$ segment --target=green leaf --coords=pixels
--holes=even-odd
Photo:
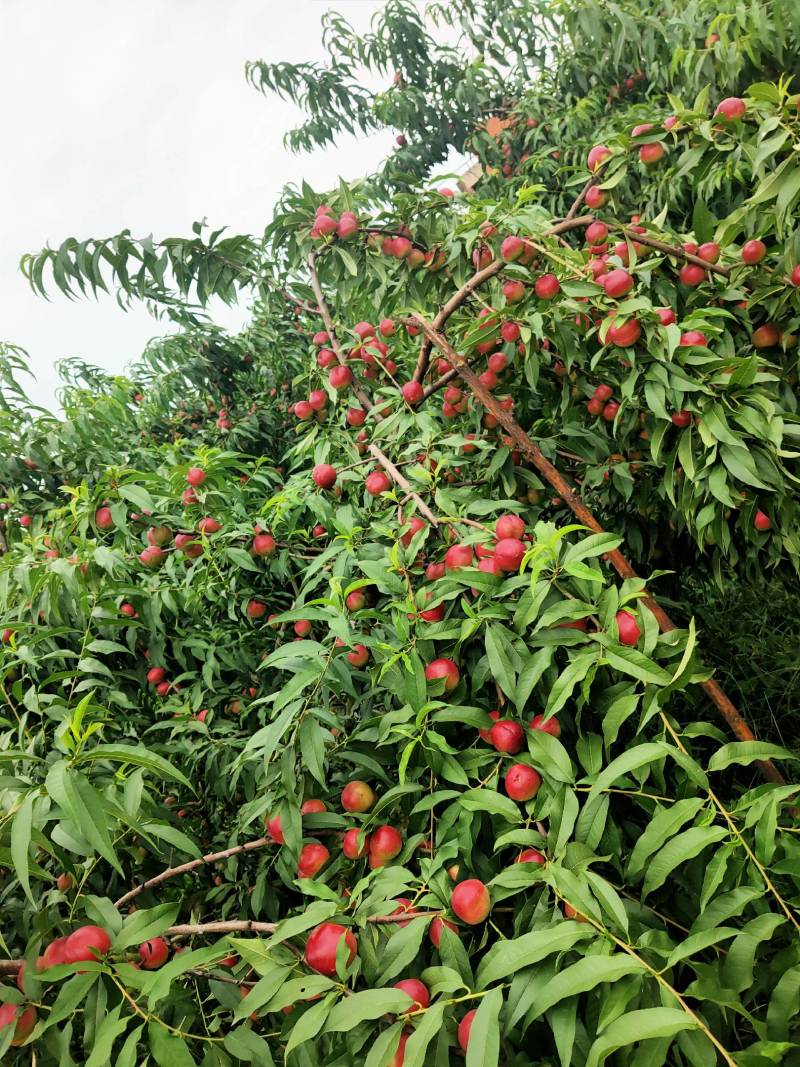
[[[466,1067],[497,1067],[500,1047],[500,1038],[499,1015],[503,1000],[502,992],[499,988],[495,988],[482,998],[472,1021],[466,1057]]]
[[[186,1043],[182,1038],[172,1034],[155,1022],[151,1022],[148,1027],[148,1034],[150,1051],[158,1067],[198,1067]]]
[[[536,1019],[562,1000],[594,989],[597,985],[608,982],[612,983],[630,974],[646,973],[643,964],[630,956],[618,954],[610,956],[588,956],[561,970],[550,980],[534,1003],[534,1012],[530,1020]]]
[[[708,771],[723,771],[733,764],[746,765],[758,760],[768,761],[773,759],[790,760],[798,760],[800,757],[780,746],[766,742],[754,741],[746,742],[731,742],[723,746],[712,755],[708,763]]]
[[[325,1031],[348,1031],[363,1021],[377,1019],[386,1014],[399,1014],[408,1008],[409,1002],[408,996],[400,990],[386,988],[362,990],[339,1001],[330,1012],[325,1025]]]
[[[642,892],[643,899],[651,892],[663,885],[679,865],[698,855],[706,848],[724,839],[729,833],[728,828],[717,826],[694,827],[679,834],[664,845],[649,861],[646,871]]]
[[[583,924],[566,920],[554,927],[529,933],[515,939],[497,942],[487,952],[479,966],[476,978],[476,989],[481,989],[541,960],[554,953],[566,951],[582,939],[594,936],[594,931]]]
[[[485,645],[491,672],[494,679],[500,686],[504,693],[510,696],[514,693],[516,686],[516,678],[508,652],[508,636],[503,627],[491,623],[486,629]]]
[[[443,1002],[435,1002],[424,1014],[421,1021],[409,1038],[405,1048],[403,1067],[422,1067],[428,1046],[442,1029],[445,1006]]]
[[[11,822],[11,855],[15,872],[24,891],[31,904],[36,908],[36,904],[31,890],[29,874],[29,853],[31,840],[33,808],[35,797],[34,792],[29,792],[24,798]]]
[[[677,1009],[660,1007],[630,1011],[610,1024],[597,1038],[590,1048],[586,1062],[586,1067],[597,1067],[604,1062],[611,1053],[639,1042],[656,1038],[672,1037],[683,1031],[697,1028],[697,1022],[684,1012]]]
[[[162,935],[167,928],[172,925],[180,910],[180,902],[169,902],[144,910],[138,910],[126,918],[120,931],[113,940],[113,947],[117,950],[122,950],[134,945]]]
[[[664,752],[660,745],[654,742],[648,742],[629,749],[613,760],[596,778],[590,789],[590,796],[594,795],[611,786],[620,778],[638,769],[664,757]]]
[[[121,1016],[123,1005],[119,1004],[104,1017],[95,1032],[93,1045],[91,1053],[86,1061],[86,1067],[104,1067],[109,1062],[113,1045],[116,1039],[125,1031],[132,1021],[130,1013]]]
[[[415,918],[407,926],[398,928],[389,938],[388,942],[380,955],[380,968],[377,981],[382,984],[404,971],[420,954],[421,945],[429,924],[429,920],[425,918]]]
[[[227,1032],[224,1037],[223,1047],[236,1059],[246,1062],[254,1063],[259,1067],[274,1067],[274,1060],[268,1042],[262,1037],[247,1027],[239,1026]],[[245,1001],[249,999],[249,994]]]
[[[143,746],[131,746],[123,744],[101,744],[84,750],[76,757],[75,764],[96,760],[106,760],[123,764],[130,764],[150,770],[170,780],[177,781],[191,789],[193,788],[189,780],[167,760]]]

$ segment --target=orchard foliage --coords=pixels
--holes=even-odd
[[[756,760],[795,768],[793,753],[763,741],[731,739],[702,696],[709,674],[693,621],[662,633],[655,602],[672,569],[792,574],[798,565],[796,329],[800,326],[800,244],[794,222],[800,189],[796,14],[790,4],[518,3],[437,8],[444,48],[411,6],[390,2],[363,40],[334,15],[324,23],[331,67],[249,65],[251,81],[302,101],[310,120],[290,138],[296,148],[391,124],[407,138],[378,177],[328,190],[287,189],[263,235],[94,240],[71,239],[23,261],[32,286],[145,300],[184,331],[152,343],[126,379],[75,363],[64,366],[63,420],[30,408],[19,385],[25,355],[7,346],[0,361],[0,651],[3,945],[10,982],[0,988],[0,1053],[13,1063],[70,1063],[421,1067],[430,1065],[796,1064],[800,947],[796,786],[758,778]],[[612,532],[578,525],[518,432],[523,427]],[[463,195],[429,177],[451,147],[478,152],[485,174]],[[207,320],[208,299],[253,299],[251,326],[230,337]],[[375,96],[358,79],[365,70],[398,71],[392,87]],[[650,578],[617,577],[620,546]],[[492,396],[479,401],[464,360]]]

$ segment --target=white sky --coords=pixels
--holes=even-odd
[[[185,236],[194,221],[206,217],[213,226],[227,225],[232,232],[260,233],[283,184],[303,178],[319,190],[370,171],[394,146],[391,131],[341,143],[338,147],[296,157],[284,151],[281,137],[301,116],[295,105],[259,93],[245,82],[244,61],[256,59],[297,61],[323,59],[319,22],[324,12],[332,7],[363,31],[382,0],[135,0],[0,0],[0,127],[3,149],[0,161],[0,339],[26,348],[36,380],[23,382],[34,401],[53,407],[57,380],[53,364],[72,355],[109,370],[120,371],[138,356],[148,339],[169,329],[138,306],[125,313],[112,297],[71,301],[54,290],[50,303],[33,294],[18,267],[20,256],[68,237],[110,236],[128,226],[135,236]],[[215,311],[216,319],[232,329],[244,321],[246,308]]]

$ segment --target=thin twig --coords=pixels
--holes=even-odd
[[[228,849],[213,853],[177,866],[166,869],[147,881],[133,888],[115,902],[115,907],[119,908],[137,896],[145,890],[172,878],[187,873],[200,867],[245,852],[257,850],[271,845],[275,843],[270,837],[263,837]]]

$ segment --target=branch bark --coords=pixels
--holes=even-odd
[[[479,401],[503,426],[522,453],[527,457],[583,524],[597,533],[604,533],[604,529],[570,484],[545,456],[534,442],[482,384],[465,360],[435,328],[417,313],[413,317],[433,345],[439,348],[453,365]],[[756,737],[732,702],[714,679],[701,683],[703,688],[736,736],[741,741],[753,741]],[[642,600],[655,617],[663,633],[678,629],[665,611],[653,598],[648,596]],[[617,548],[607,553],[607,558],[622,578],[639,578],[628,560]],[[771,761],[759,761],[758,766],[765,778],[776,783],[784,784],[783,777]]]
[[[398,469],[375,444],[369,444],[368,450],[379,462],[396,484],[403,488],[415,502],[420,513],[425,516],[434,527],[438,526],[438,518],[421,498],[418,494],[414,492],[409,482]]]
[[[132,889],[115,901],[115,907],[119,908],[147,889],[160,884],[172,878],[192,871],[198,868],[235,855],[264,848],[275,843],[268,837],[263,837],[218,852],[206,855],[202,857],[174,867],[166,869],[147,881]]]

